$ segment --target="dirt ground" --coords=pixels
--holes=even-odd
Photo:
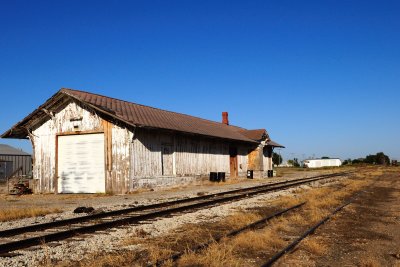
[[[283,258],[279,261],[278,266],[315,266],[400,266],[400,170],[387,172],[380,177],[359,196],[356,201],[342,211],[331,220],[317,230],[315,234],[308,238],[317,238],[322,243],[328,246],[327,252],[317,257],[300,248],[301,244],[296,250]]]

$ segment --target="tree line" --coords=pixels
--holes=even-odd
[[[390,158],[382,152],[378,152],[377,154],[373,155],[368,155],[364,158],[353,159],[347,159],[342,162],[342,165],[357,164],[363,163],[368,164],[386,165],[390,164]],[[273,164],[277,166],[281,164],[283,160],[281,156],[281,155],[278,154],[274,152],[272,158]],[[294,160],[288,160],[288,163],[291,164],[296,167],[300,166],[299,162],[297,158],[292,159]],[[326,158],[327,159],[330,157],[322,157],[322,159]]]
[[[357,164],[364,163],[369,164],[386,165],[390,164],[390,158],[382,152],[380,152],[374,155],[367,155],[365,158],[351,159],[344,160],[342,164],[344,165],[351,164]]]

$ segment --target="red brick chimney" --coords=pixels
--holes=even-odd
[[[228,125],[229,125],[228,114],[228,112],[222,112],[222,123]]]

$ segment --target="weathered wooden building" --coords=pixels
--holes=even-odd
[[[227,113],[223,113],[223,123],[216,122],[187,115],[163,110],[86,92],[63,88],[25,118],[3,134],[1,138],[25,138],[31,140],[33,148],[33,176],[35,180],[34,192],[77,193],[125,193],[140,187],[173,185],[207,176],[212,172],[225,172],[228,177],[245,177],[247,170],[254,170],[254,177],[263,177],[272,167],[271,153],[274,147],[279,145],[271,141],[265,129],[251,130],[229,125]]]

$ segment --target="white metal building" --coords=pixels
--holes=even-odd
[[[337,159],[308,159],[303,161],[303,166],[307,168],[312,168],[329,167],[337,167],[342,165],[342,164],[341,160],[336,158]]]

